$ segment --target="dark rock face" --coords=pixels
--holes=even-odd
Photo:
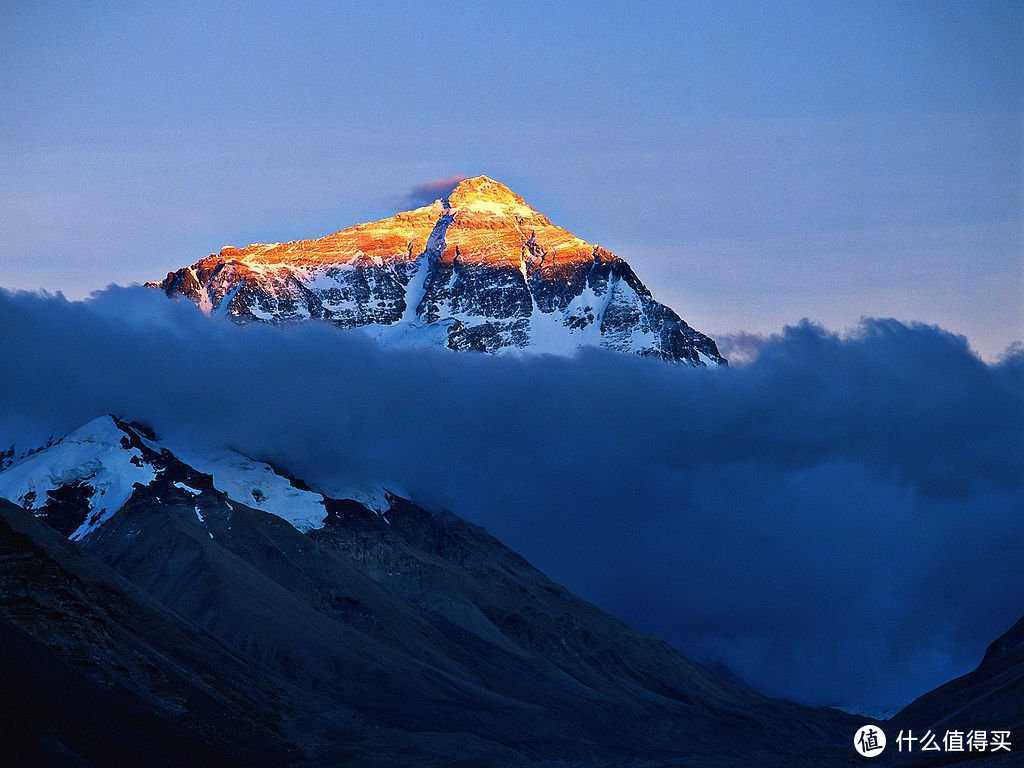
[[[37,506],[35,514],[49,525],[67,536],[80,527],[87,517],[90,500],[95,493],[95,489],[85,481],[75,481],[47,492],[47,497],[41,506]],[[34,496],[28,501],[35,501]]]
[[[428,206],[312,240],[224,249],[155,283],[170,296],[184,296],[208,313],[224,315],[238,322],[286,323],[318,318],[343,328],[379,327],[382,340],[390,338],[388,330],[400,330],[404,343],[432,343],[440,335],[425,329],[436,325],[450,349],[495,352],[510,348],[563,354],[588,345],[701,366],[726,364],[713,340],[689,327],[674,311],[656,301],[627,263],[597,244],[589,243],[556,226],[504,186],[484,176],[463,181],[449,197]]]

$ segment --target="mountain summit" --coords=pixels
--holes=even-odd
[[[537,352],[568,353],[588,345],[702,366],[725,364],[713,340],[687,325],[673,310],[656,301],[627,263],[606,249],[557,226],[508,187],[485,175],[462,180],[446,198],[378,221],[356,225],[318,239],[225,248],[169,275],[157,285],[170,296],[184,295],[205,311],[241,322],[260,321],[276,324],[317,318],[345,328],[365,327],[387,342],[440,344],[456,350],[498,351],[517,348]]]

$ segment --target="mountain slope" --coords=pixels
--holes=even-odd
[[[974,728],[989,730],[996,729],[1010,730],[1017,734],[1024,732],[1024,617],[991,643],[978,667],[974,671],[947,683],[917,699],[894,716],[892,721],[900,727],[928,728],[941,733],[948,729],[970,730]]]
[[[674,311],[656,301],[625,261],[598,245],[583,240],[557,226],[505,186],[483,175],[461,181],[449,196],[430,205],[311,240],[225,248],[154,283],[171,296],[185,296],[206,312],[242,322],[259,321],[275,323],[320,319],[344,328],[365,327],[389,343],[443,344],[452,349],[494,352],[509,349],[565,354],[589,345],[699,365],[725,364],[713,340],[688,326]]]
[[[155,479],[135,485],[125,504],[76,540],[87,558],[96,558],[204,638],[213,638],[251,667],[252,687],[279,691],[253,708],[254,716],[279,723],[280,738],[294,747],[295,765],[447,765],[460,758],[482,765],[619,765],[642,759],[648,764],[718,765],[743,758],[760,765],[793,764],[795,756],[845,742],[853,721],[847,715],[769,700],[732,679],[687,660],[663,642],[643,636],[558,586],[484,531],[448,514],[431,512],[391,494],[382,512],[357,501],[320,495],[323,519],[308,528],[309,514],[294,519],[283,494],[284,514],[258,509],[220,489],[218,477],[183,462],[143,429],[105,417],[126,439],[121,451],[151,467]],[[11,466],[22,488],[27,461],[40,468],[56,466],[59,443]],[[66,510],[64,529],[96,513],[88,498],[79,496],[77,515]],[[47,612],[30,611],[40,636],[46,636]],[[49,517],[44,505],[33,507],[38,519],[22,516],[36,526]],[[101,444],[95,451],[108,463],[122,460]],[[72,483],[89,479],[85,470],[64,475]],[[4,473],[0,473],[0,495],[11,492]],[[33,487],[43,490],[53,479],[40,479]],[[288,480],[280,469],[259,470]],[[303,490],[301,480],[289,479],[292,489]],[[103,662],[116,671],[116,657]]]
[[[0,676],[5,695],[0,696],[0,756],[4,765],[180,765],[192,762],[215,764],[279,765],[288,759],[288,750],[280,736],[280,715],[265,704],[279,700],[282,688],[253,674],[252,667],[207,634],[172,613],[19,508],[0,499]]]

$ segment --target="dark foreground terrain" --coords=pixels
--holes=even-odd
[[[846,715],[769,700],[739,683],[688,661],[664,643],[642,636],[553,583],[480,529],[397,500],[387,522],[351,502],[339,504],[328,526],[308,536],[269,514],[211,495],[200,507],[208,528],[200,524],[190,500],[157,488],[137,496],[81,549],[16,505],[0,502],[0,672],[4,689],[0,726],[5,765],[668,765],[689,754],[700,764],[788,764],[791,757],[842,742],[853,723]]]

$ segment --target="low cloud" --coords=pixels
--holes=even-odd
[[[760,350],[766,342],[768,337],[744,331],[716,336],[716,342],[722,355],[733,365],[749,363],[755,359]]]
[[[414,186],[405,194],[403,200],[405,204],[417,207],[430,204],[435,200],[446,197],[466,176],[462,175],[455,175],[447,177],[425,181]]]
[[[711,372],[592,350],[571,359],[381,349],[364,336],[312,323],[290,328],[238,327],[201,316],[189,303],[170,301],[154,290],[112,288],[83,303],[40,295],[0,293],[0,329],[4,339],[0,378],[0,444],[46,439],[107,411],[148,422],[160,433],[225,444],[278,462],[316,485],[377,479],[482,524],[572,590],[699,657],[722,662],[767,692],[817,703],[895,705],[975,665],[990,641],[1024,612],[1024,573],[1019,565],[1024,537],[1024,356],[1018,348],[994,365],[981,362],[963,339],[935,327],[875,319],[843,337],[805,321],[757,343],[757,354],[746,364]]]

